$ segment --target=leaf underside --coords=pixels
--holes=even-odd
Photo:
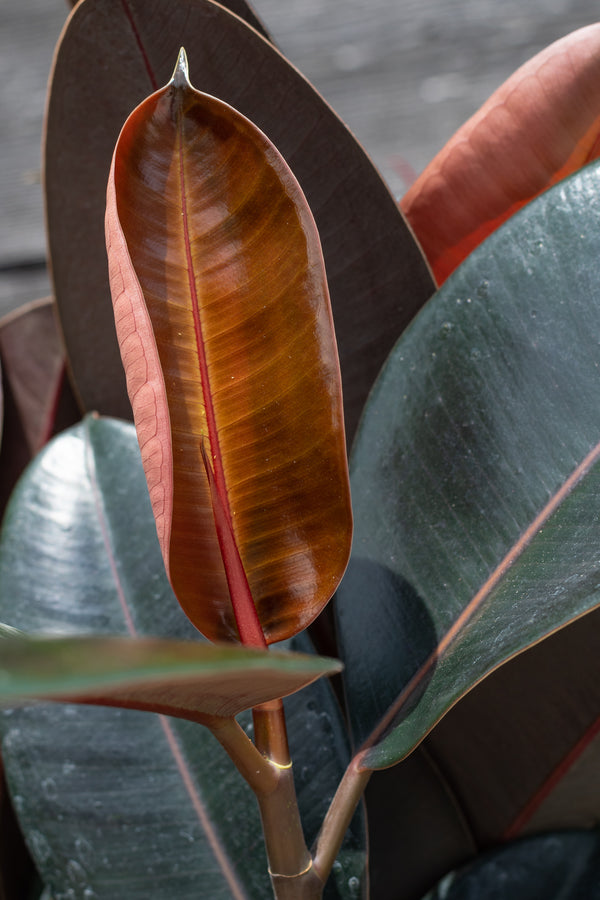
[[[5,706],[38,699],[51,699],[154,711],[208,723],[212,717],[232,717],[244,710],[300,689],[325,672],[327,665],[319,664],[319,657],[257,652],[227,645],[113,637],[55,637],[3,634],[0,646],[0,704]],[[331,672],[340,668],[331,660]]]

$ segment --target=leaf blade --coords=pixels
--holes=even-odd
[[[351,519],[338,363],[324,269],[315,224],[295,179],[267,137],[230,107],[181,83],[177,71],[172,83],[138,107],[124,127],[116,149],[108,196],[107,231],[117,326],[166,566],[177,597],[194,623],[211,639],[261,642],[240,630],[254,604],[267,642],[283,639],[306,627],[333,594],[349,555]],[[252,595],[237,591],[225,545],[229,528],[215,528],[215,502],[207,475],[213,467],[217,498],[233,536]],[[200,457],[205,443],[207,464]]]
[[[593,397],[596,389],[595,337],[599,329],[587,266],[595,257],[596,233],[584,224],[597,188],[598,169],[593,165],[536,200],[486,242],[436,296],[398,346],[373,397],[372,415],[365,418],[362,444],[355,461],[367,483],[354,482],[354,498],[362,517],[355,553],[379,569],[388,592],[380,611],[388,622],[399,590],[412,591],[422,642],[420,656],[396,686],[399,694],[413,677],[403,722],[378,745],[364,751],[365,764],[386,765],[405,755],[459,697],[496,666],[597,605],[592,562],[584,560],[590,539],[581,524],[596,517],[598,421]],[[369,515],[367,503],[380,494],[393,472],[395,495]],[[341,615],[355,665],[358,639]],[[354,723],[365,739],[375,723],[364,720]],[[349,581],[348,610],[356,608]],[[373,669],[362,676],[375,685]],[[376,550],[378,538],[388,550]],[[387,688],[387,703],[396,703]]]
[[[54,704],[9,711],[3,715],[4,756],[33,854],[47,883],[69,888],[75,875],[81,885],[88,877],[99,897],[114,897],[116,883],[133,896],[170,896],[172,888],[196,897],[200,878],[214,897],[230,900],[233,883],[241,884],[253,900],[263,897],[268,882],[259,847],[248,853],[249,838],[260,826],[252,795],[235,771],[221,772],[221,753],[208,729],[176,719],[171,726],[186,743],[183,763],[162,724],[168,721],[131,710]],[[92,418],[48,445],[20,480],[8,511],[0,549],[3,614],[25,630],[64,634],[121,632],[129,636],[161,634],[169,638],[198,640],[198,636],[181,611],[166,581],[133,426],[122,422]],[[240,800],[240,828],[226,843],[225,858],[219,848],[225,835],[215,817],[208,790],[211,780]],[[18,589],[27,599],[13,610],[10,597]],[[73,825],[56,828],[57,814]],[[207,775],[195,780],[189,767]],[[135,797],[147,797],[149,802],[136,805]],[[186,727],[195,731],[190,741]],[[91,809],[89,800],[98,786]],[[216,826],[217,842],[210,834]],[[198,814],[203,806],[209,817]]]
[[[33,699],[88,703],[162,712],[166,714],[209,723],[211,716],[232,717],[244,710],[299,689],[326,672],[340,670],[334,661],[324,667],[317,657],[258,652],[229,645],[115,637],[52,637],[4,634],[0,649],[0,703],[11,705]]]
[[[206,897],[260,900],[268,889],[266,862],[259,846],[252,846],[252,832],[260,827],[253,796],[233,767],[228,766],[209,731],[192,723],[127,710],[53,704],[16,709],[2,722],[3,748],[10,784],[18,805],[20,822],[44,881],[57,893],[69,889],[75,880],[106,900],[125,889],[135,899],[150,895],[166,900],[175,889],[182,898]],[[239,809],[239,831],[228,835],[210,792],[210,780],[224,790]]]
[[[139,37],[158,84],[167,82],[181,44],[185,41],[197,85],[240,110],[270,137],[297,176],[312,208],[322,239],[339,342],[348,441],[352,439],[367,393],[396,336],[433,291],[433,282],[421,254],[392,197],[360,146],[315,90],[273,47],[219,5],[207,2],[167,2],[150,18],[142,1],[130,0],[129,6],[138,25]],[[110,0],[110,5],[87,1],[75,10],[57,53],[48,110],[45,152],[47,216],[50,224],[52,265],[63,331],[76,383],[86,409],[131,418],[110,306],[102,226],[106,185],[112,152],[122,125],[129,113],[152,89],[138,43],[133,38],[120,0]],[[97,47],[104,45],[123,63],[109,72],[98,60]],[[92,348],[85,339],[91,329],[104,337]]]
[[[590,25],[559,40],[527,62],[499,88],[472,118],[465,123],[427,167],[401,201],[401,206],[413,228],[433,269],[437,283],[441,284],[475,247],[502,223],[541,192],[597,157],[599,152],[596,84],[600,62],[600,26]]]
[[[457,704],[428,737],[426,744],[440,762],[452,783],[481,846],[490,846],[496,842],[542,831],[587,827],[594,819],[600,804],[593,777],[598,750],[598,676],[597,609],[546,639],[497,670]]]
[[[4,738],[4,753],[21,822],[43,877],[59,893],[76,885],[92,889],[101,900],[111,900],[124,891],[133,899],[171,900],[174,891],[184,900],[204,896],[213,900],[230,900],[232,895],[262,900],[270,889],[255,797],[206,729],[183,719],[167,720],[125,709],[54,704],[5,711],[0,717]],[[49,445],[24,476],[9,510],[0,553],[0,610],[22,629],[74,635],[94,631],[97,635],[84,641],[102,641],[102,635],[161,635],[175,642],[200,639],[173,597],[165,577],[133,425],[94,417],[81,425]],[[323,703],[329,687],[324,684],[285,702],[290,711],[290,737],[300,774],[319,763],[321,795],[316,796],[301,774],[302,792],[310,818],[327,793],[332,793],[349,754],[334,697]],[[339,887],[331,886],[331,898],[352,896],[347,880],[360,875],[361,832],[355,828],[341,863]],[[318,758],[312,753],[305,730],[311,716],[319,745]],[[54,579],[46,567],[45,546],[55,547],[50,559]],[[16,609],[11,602],[17,588],[22,599]],[[241,650],[228,644],[227,654]],[[236,810],[235,827],[231,827],[232,810]]]
[[[471,864],[445,877],[423,900],[459,900],[471,900],[483,896],[493,896],[499,900],[514,898],[518,900],[531,900],[542,895],[549,898],[559,897],[572,900],[581,895],[596,897],[598,878],[598,843],[596,834],[584,831],[573,831],[539,836],[505,846],[484,855]]]

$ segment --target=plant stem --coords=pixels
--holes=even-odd
[[[324,884],[314,870],[311,856],[305,844],[295,790],[282,700],[276,700],[253,709],[256,747],[279,773],[278,785],[270,792],[255,791],[260,810],[272,884],[276,900],[317,900],[321,897]]]
[[[305,844],[296,797],[282,701],[273,701],[253,709],[256,746],[249,738],[235,719],[214,717],[210,722],[204,721],[227,752],[256,795],[260,810],[272,884],[275,900],[319,900],[355,810],[371,774],[371,770],[360,769],[358,756],[352,760],[338,788],[325,818],[315,846],[314,857],[310,854]]]
[[[206,723],[216,738],[226,751],[241,774],[255,793],[259,792],[268,793],[276,789],[279,782],[279,771],[261,754],[236,720],[232,718],[220,718],[214,717],[210,723]]]
[[[281,700],[274,700],[253,708],[254,735],[256,747],[261,754],[281,768],[287,768],[291,763],[283,704]]]
[[[291,877],[275,876],[271,875],[271,879],[274,895],[277,900],[321,900],[324,885],[312,867],[297,876]]]
[[[355,810],[363,794],[372,771],[359,768],[359,757],[354,757],[345,773],[329,808],[316,841],[313,857],[314,863],[314,870],[323,883],[328,878]]]

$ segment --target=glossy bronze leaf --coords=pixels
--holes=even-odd
[[[171,84],[142,103],[127,121],[117,145],[108,188],[107,243],[116,324],[162,551],[174,592],[194,624],[211,639],[240,639],[254,645],[286,638],[306,627],[332,595],[346,565],[352,531],[338,362],[324,269],[316,227],[298,184],[276,149],[254,125],[221,101],[198,92],[188,84],[183,54]]]
[[[311,84],[266,40],[237,15],[209,0],[157,0],[149,16],[147,0],[81,0],[65,28],[56,54],[47,111],[44,157],[46,202],[53,280],[74,381],[85,410],[121,417],[131,417],[112,316],[103,231],[106,185],[115,143],[128,114],[150,93],[169,81],[180,46],[185,43],[197,87],[232,105],[264,131],[288,163],[305,193],[319,229],[328,276],[342,370],[347,439],[351,441],[368,392],[397,336],[435,289],[423,256],[395,201],[360,145]]]
[[[401,207],[413,228],[440,284],[483,239],[520,208],[550,186],[597,157],[600,150],[600,24],[595,24],[579,30],[554,43],[525,64],[500,87],[473,117],[456,133],[415,182],[402,200]]]

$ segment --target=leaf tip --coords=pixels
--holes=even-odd
[[[184,47],[181,47],[179,53],[177,62],[172,77],[171,82],[175,88],[182,88],[191,87],[189,79],[189,69],[187,55]]]

